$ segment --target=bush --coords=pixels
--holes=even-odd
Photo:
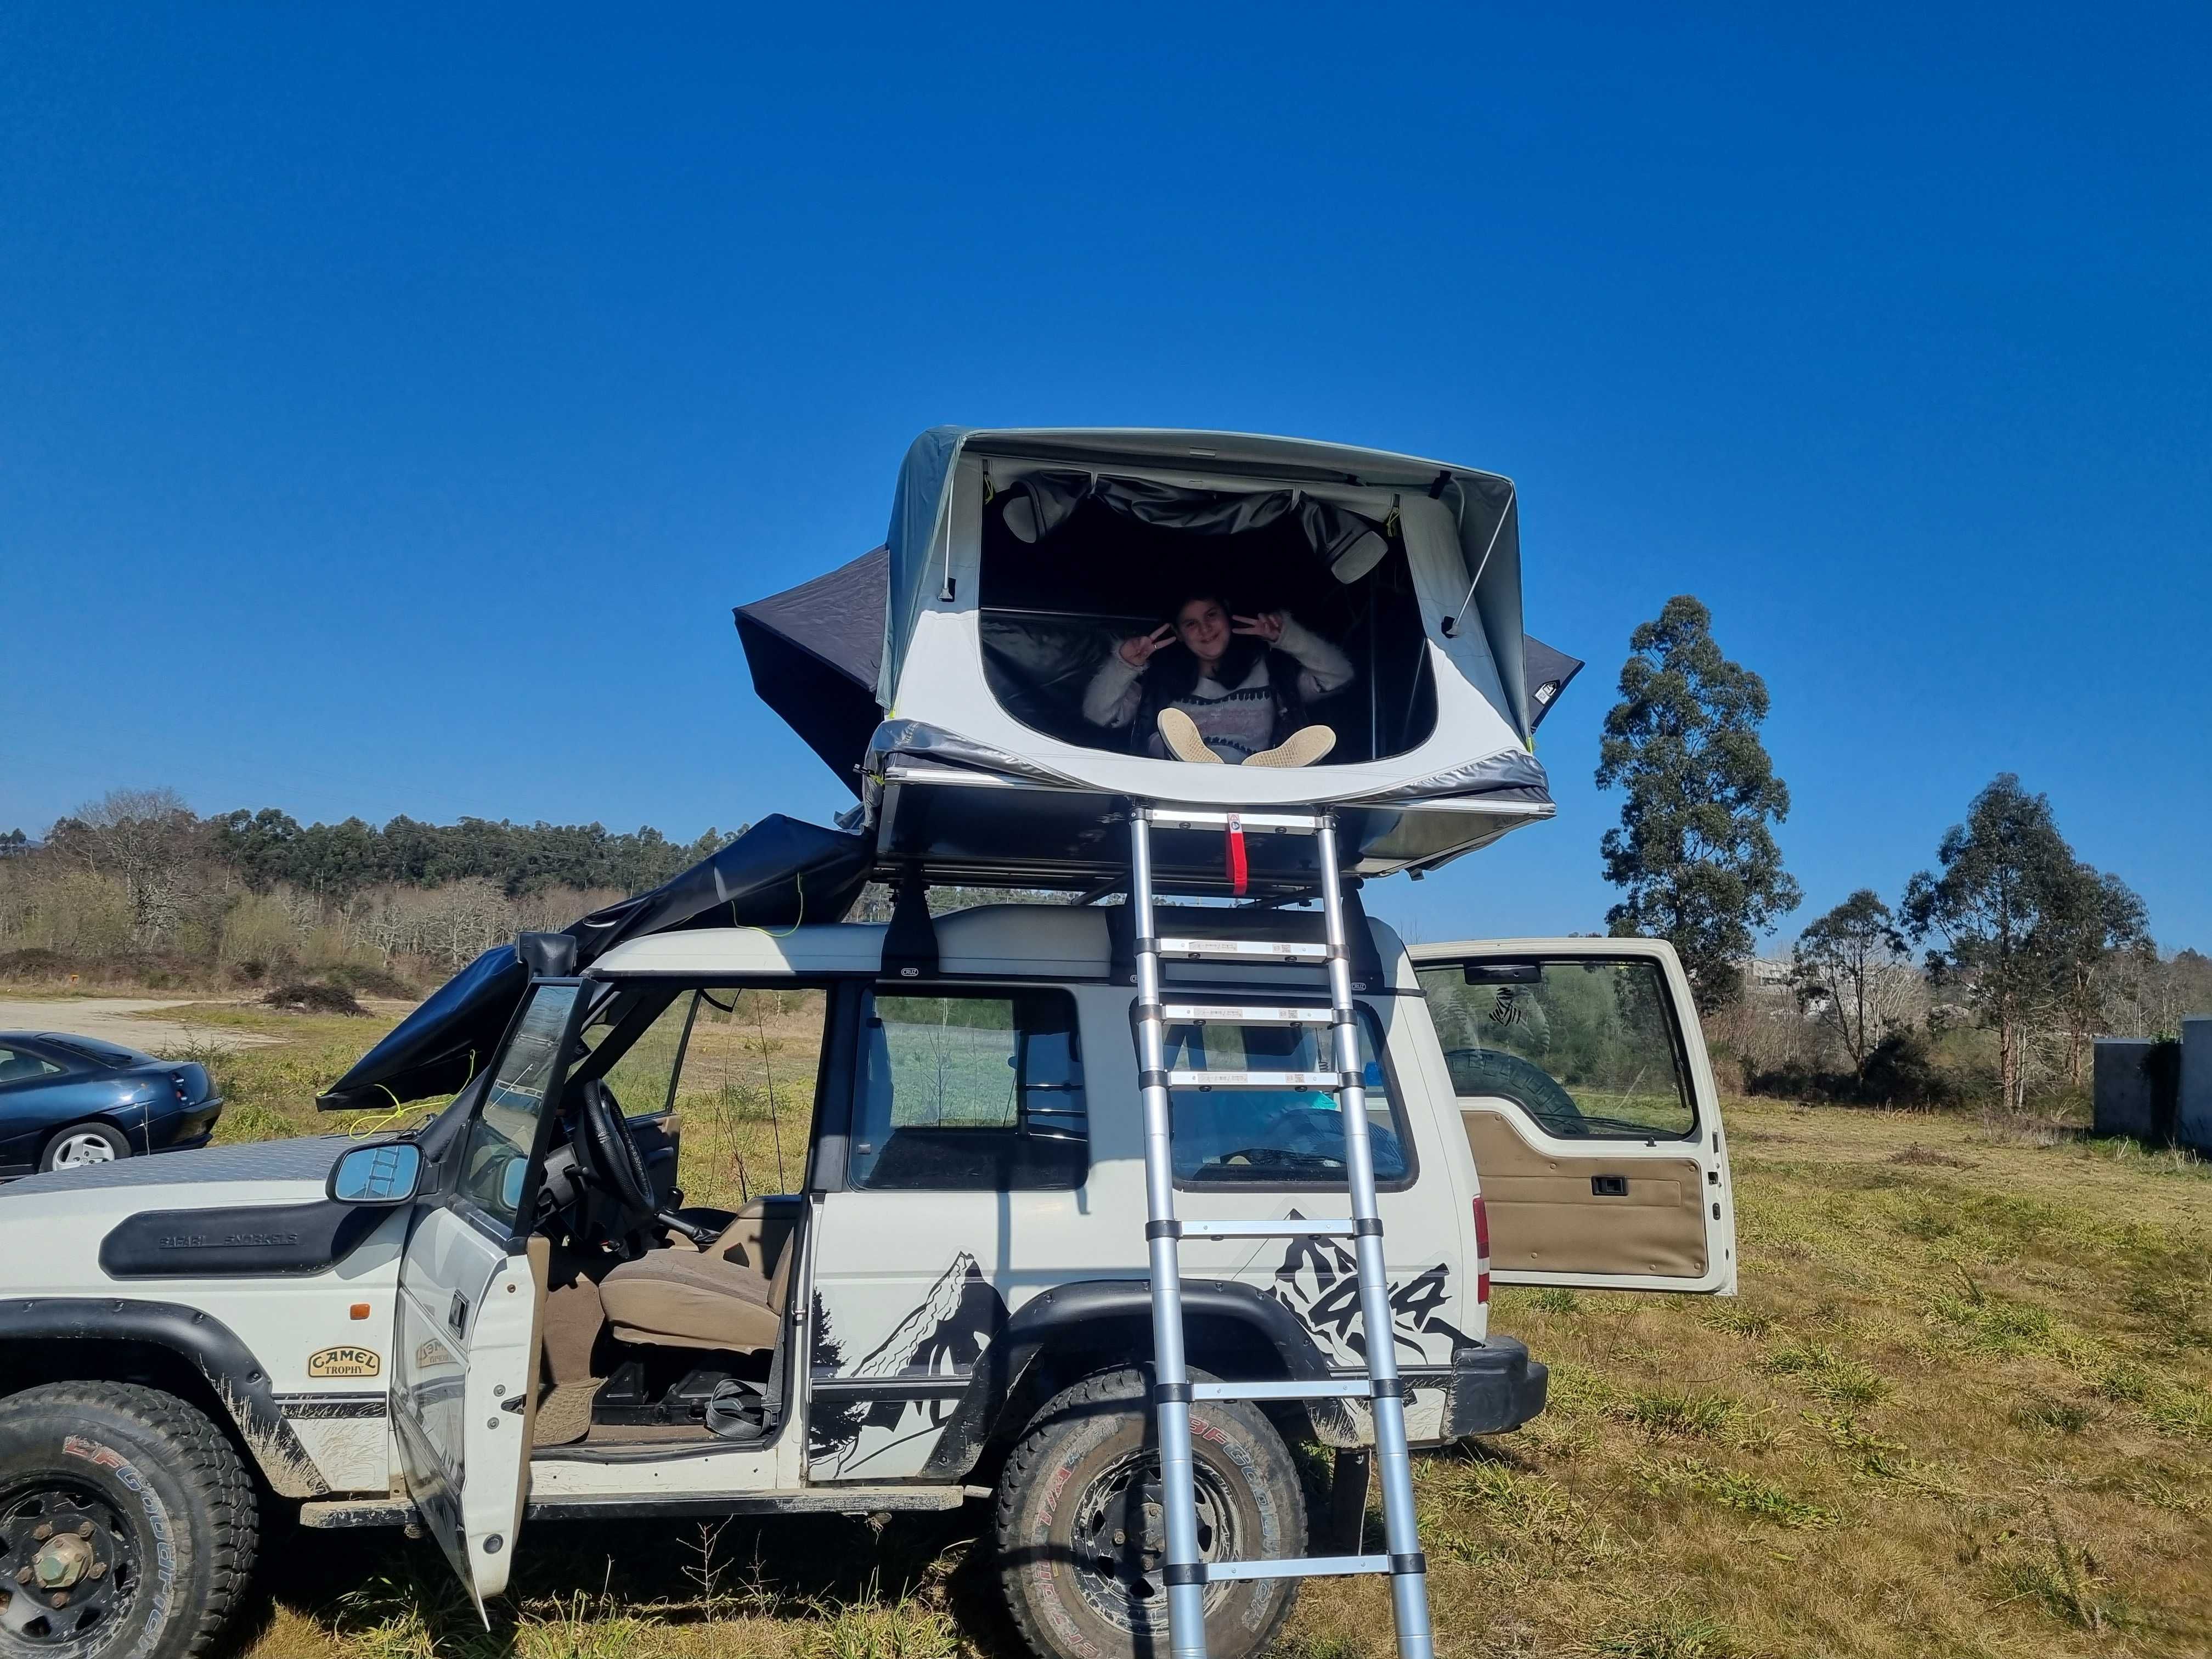
[[[1749,1076],[1746,1090],[1749,1094],[1821,1103],[1929,1109],[1958,1104],[1961,1092],[1953,1079],[1939,1070],[1926,1040],[1917,1032],[1893,1033],[1870,1052],[1861,1073],[1821,1071],[1796,1061]]]
[[[330,985],[342,988],[356,994],[410,1000],[419,998],[422,994],[418,988],[400,976],[378,966],[355,963],[340,963],[319,972],[319,978]]]
[[[289,1012],[367,1017],[368,1011],[362,1006],[352,992],[341,986],[325,983],[304,982],[283,985],[268,992],[261,1000],[265,1006]]]

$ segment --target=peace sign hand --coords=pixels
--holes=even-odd
[[[1121,641],[1117,651],[1123,661],[1132,666],[1141,669],[1147,665],[1151,656],[1175,640],[1175,631],[1171,626],[1164,623],[1146,635],[1131,636]]]
[[[1279,611],[1267,611],[1251,617],[1236,616],[1231,619],[1236,625],[1232,630],[1235,634],[1258,637],[1271,645],[1279,642],[1286,621],[1286,613]]]

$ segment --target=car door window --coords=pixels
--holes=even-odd
[[[581,987],[553,981],[534,987],[492,1077],[464,1144],[458,1191],[468,1204],[498,1227],[511,1230],[516,1219],[550,1092],[560,1077],[564,1042]]]
[[[1088,1164],[1087,1115],[1074,1000],[1064,992],[984,993],[939,995],[875,994],[865,1009],[850,1167],[852,1184],[866,1188],[1018,1190],[1068,1188],[1081,1185]]]
[[[64,1073],[64,1067],[26,1049],[0,1047],[0,1085],[26,1082]]]
[[[1688,1138],[1697,1132],[1697,1116],[1684,1057],[1659,963],[1650,958],[1577,957],[1440,963],[1417,969],[1457,1097],[1467,1101],[1504,1099],[1521,1107],[1547,1132],[1557,1136],[1653,1139]]]
[[[1186,1087],[1171,1090],[1176,1174],[1179,1182],[1283,1187],[1340,1184],[1345,1177],[1345,1133],[1337,1094],[1324,1088],[1269,1089]],[[1249,1024],[1210,1020],[1169,1026],[1165,1033],[1166,1062],[1170,1072],[1316,1072],[1334,1076],[1334,1032],[1328,1025]],[[1407,1140],[1386,1071],[1380,1063],[1372,1014],[1363,1006],[1358,1025],[1370,1153],[1378,1186],[1402,1187],[1413,1175]]]

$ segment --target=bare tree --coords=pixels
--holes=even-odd
[[[1868,1058],[1886,1036],[1910,1022],[1922,998],[1919,975],[1907,964],[1905,941],[1889,908],[1870,890],[1862,889],[1808,927],[1793,950],[1790,983],[1805,1013],[1840,1040],[1856,1075],[1863,1079]]]
[[[142,945],[157,945],[173,931],[188,902],[206,883],[199,878],[207,852],[198,818],[173,789],[116,789],[54,824],[46,844],[59,859],[121,884],[133,917],[134,932]]]

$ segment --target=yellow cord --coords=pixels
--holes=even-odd
[[[778,939],[790,937],[803,925],[805,907],[803,874],[794,872],[794,880],[799,904],[798,917],[789,927],[778,932],[755,925],[735,924],[734,916],[737,900],[732,899],[733,925],[741,927],[744,930],[762,932],[767,937]]]
[[[413,1107],[412,1103],[401,1103],[394,1091],[386,1085],[380,1084],[374,1086],[393,1101],[392,1109],[365,1120],[356,1118],[347,1128],[348,1138],[358,1139],[379,1132],[403,1118]],[[471,1048],[468,1053],[468,1073],[461,1087],[465,1090],[474,1075],[475,1050]]]

